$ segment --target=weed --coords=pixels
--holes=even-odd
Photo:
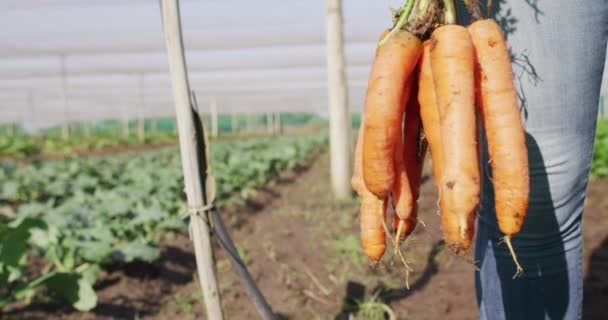
[[[339,225],[341,228],[346,230],[352,228],[354,223],[354,217],[348,212],[343,211],[339,216]]]
[[[194,316],[194,308],[193,304],[195,303],[195,300],[187,294],[177,293],[174,297],[174,301],[176,305],[180,311],[181,314]]]
[[[245,265],[248,265],[250,261],[249,250],[241,244],[237,244],[239,243],[235,244],[236,249],[239,256]]]
[[[356,309],[358,310],[357,317],[358,319],[375,320],[385,320],[388,314],[388,318],[392,320],[397,319],[392,309],[386,304],[382,302],[379,298],[380,292],[376,292],[375,294],[371,296],[368,300],[358,301],[356,303]]]
[[[228,260],[226,259],[221,259],[216,262],[216,267],[219,272],[225,271],[229,269],[230,268],[230,264]]]
[[[240,230],[244,225],[245,227],[246,222],[241,216],[237,215],[232,215],[230,219],[230,225],[233,229],[238,230]]]
[[[263,248],[266,254],[269,258],[271,261],[276,262],[278,261],[278,254],[274,245],[270,240],[265,240],[265,241],[263,244]]]
[[[359,239],[353,235],[347,235],[342,237],[335,240],[333,244],[334,248],[339,256],[346,257],[350,258],[352,262],[357,263],[361,262],[363,257],[362,253]]]
[[[220,281],[218,286],[218,290],[219,290],[221,294],[225,294],[229,293],[232,287],[232,285],[230,282]]]

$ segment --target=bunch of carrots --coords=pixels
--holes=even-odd
[[[453,0],[408,0],[405,6],[397,12],[394,27],[382,33],[370,75],[361,126],[356,147],[352,185],[359,195],[361,203],[361,238],[364,252],[375,266],[385,253],[387,236],[394,241],[395,247],[403,259],[399,246],[411,233],[417,225],[417,207],[423,164],[428,147],[430,151],[434,177],[439,189],[439,206],[443,233],[448,247],[460,256],[470,247],[475,231],[475,221],[479,206],[481,185],[478,118],[485,132],[492,171],[491,176],[495,197],[495,212],[499,226],[517,268],[516,276],[523,271],[517,259],[510,239],[522,228],[528,205],[529,187],[528,159],[525,139],[506,41],[499,25],[492,19],[482,19],[478,1],[464,1],[475,21],[467,27],[456,24],[456,14]],[[396,210],[392,220],[393,236],[386,224],[386,211],[389,204]]]

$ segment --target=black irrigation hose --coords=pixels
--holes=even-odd
[[[225,250],[232,265],[244,286],[247,293],[261,317],[263,320],[274,320],[279,318],[272,312],[272,310],[270,306],[252,278],[246,266],[240,258],[232,240],[229,235],[223,222],[215,206],[211,207],[211,213],[213,221],[212,226],[217,239],[221,247]]]

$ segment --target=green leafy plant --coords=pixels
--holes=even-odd
[[[167,234],[187,231],[187,224],[179,215],[186,211],[180,156],[176,146],[163,149],[139,153],[124,153],[102,158],[84,158],[72,157],[62,160],[24,164],[4,163],[0,164],[0,209],[4,206],[11,210],[0,210],[0,308],[11,301],[31,299],[35,294],[44,293],[66,300],[79,310],[88,310],[96,306],[96,297],[92,287],[102,266],[115,262],[130,262],[136,260],[153,263],[160,255],[159,243]],[[216,181],[219,204],[251,194],[260,185],[268,182],[283,170],[304,164],[309,154],[328,142],[325,135],[305,135],[219,141],[211,144],[211,161]],[[28,270],[28,259],[37,259],[37,270]],[[239,247],[245,262],[247,258],[245,247]],[[2,211],[11,213],[2,217]]]
[[[604,177],[608,176],[608,120],[600,120],[597,124],[595,143],[594,150],[593,158],[591,168],[591,177]]]

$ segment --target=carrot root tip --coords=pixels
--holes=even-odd
[[[394,246],[394,248],[395,254],[399,248],[400,244],[404,239],[402,239],[402,235],[404,226],[404,221],[400,219],[398,225],[396,232]]]
[[[379,263],[379,261],[377,260],[375,261],[371,261],[369,264],[370,271],[371,270],[375,270],[377,267]]]
[[[392,243],[396,243],[394,238],[392,236],[386,224],[385,218],[384,215],[384,203],[385,199],[378,198],[378,213],[380,217],[382,224],[384,230],[386,235]]]
[[[416,220],[419,222],[425,229],[426,227],[426,225],[423,220],[419,219]]]
[[[503,239],[507,246],[509,250],[514,262],[516,266],[516,272],[513,277],[513,279],[514,279],[522,275],[524,270],[523,269],[518,261],[517,257],[513,248],[511,241],[511,235],[505,235]]]
[[[459,256],[460,256],[464,255],[468,248],[467,248],[461,243],[453,243],[448,245],[449,249],[455,253]]]

